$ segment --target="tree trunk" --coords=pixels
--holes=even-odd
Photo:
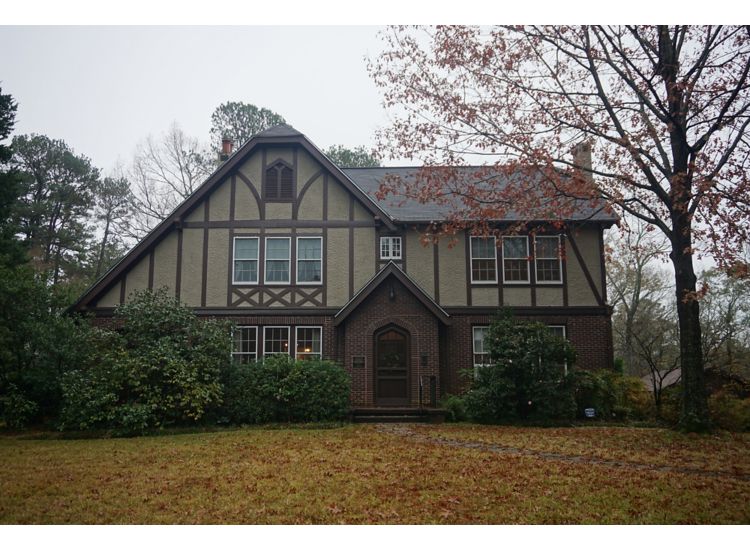
[[[699,303],[696,293],[697,278],[694,271],[691,247],[690,226],[688,221],[682,229],[675,226],[670,257],[674,266],[680,347],[680,361],[682,384],[682,405],[680,427],[687,431],[705,431],[710,429],[710,424],[704,378],[701,332],[699,313]]]

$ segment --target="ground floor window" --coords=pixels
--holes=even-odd
[[[264,327],[264,342],[263,351],[264,357],[280,354],[289,354],[289,334],[290,330],[289,327],[275,327]]]
[[[566,327],[563,325],[548,325],[547,327],[552,333],[561,338],[565,339],[567,338],[566,331]],[[563,371],[567,376],[568,369],[567,360],[563,365]]]
[[[475,370],[479,368],[490,364],[489,354],[485,346],[485,343],[489,328],[488,326],[475,326],[473,329],[473,363]]]
[[[257,327],[247,326],[240,326],[235,328],[233,335],[233,347],[232,358],[239,363],[248,363],[257,360]]]
[[[321,359],[322,355],[322,327],[296,327],[296,358],[302,360]]]

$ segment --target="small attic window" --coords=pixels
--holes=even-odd
[[[294,197],[294,176],[292,168],[280,161],[267,168],[265,176],[265,190],[264,195],[267,200],[292,200]]]

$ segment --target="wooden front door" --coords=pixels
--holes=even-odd
[[[375,400],[377,405],[394,406],[409,405],[409,335],[398,328],[387,328],[375,334]]]

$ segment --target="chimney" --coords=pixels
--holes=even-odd
[[[232,153],[233,145],[233,140],[227,137],[223,137],[221,141],[221,151],[219,154],[219,160],[226,161]]]
[[[593,182],[593,176],[591,172],[592,166],[592,145],[590,140],[584,140],[573,147],[571,151],[574,157],[573,161],[575,165],[574,170],[581,170],[584,177]]]

